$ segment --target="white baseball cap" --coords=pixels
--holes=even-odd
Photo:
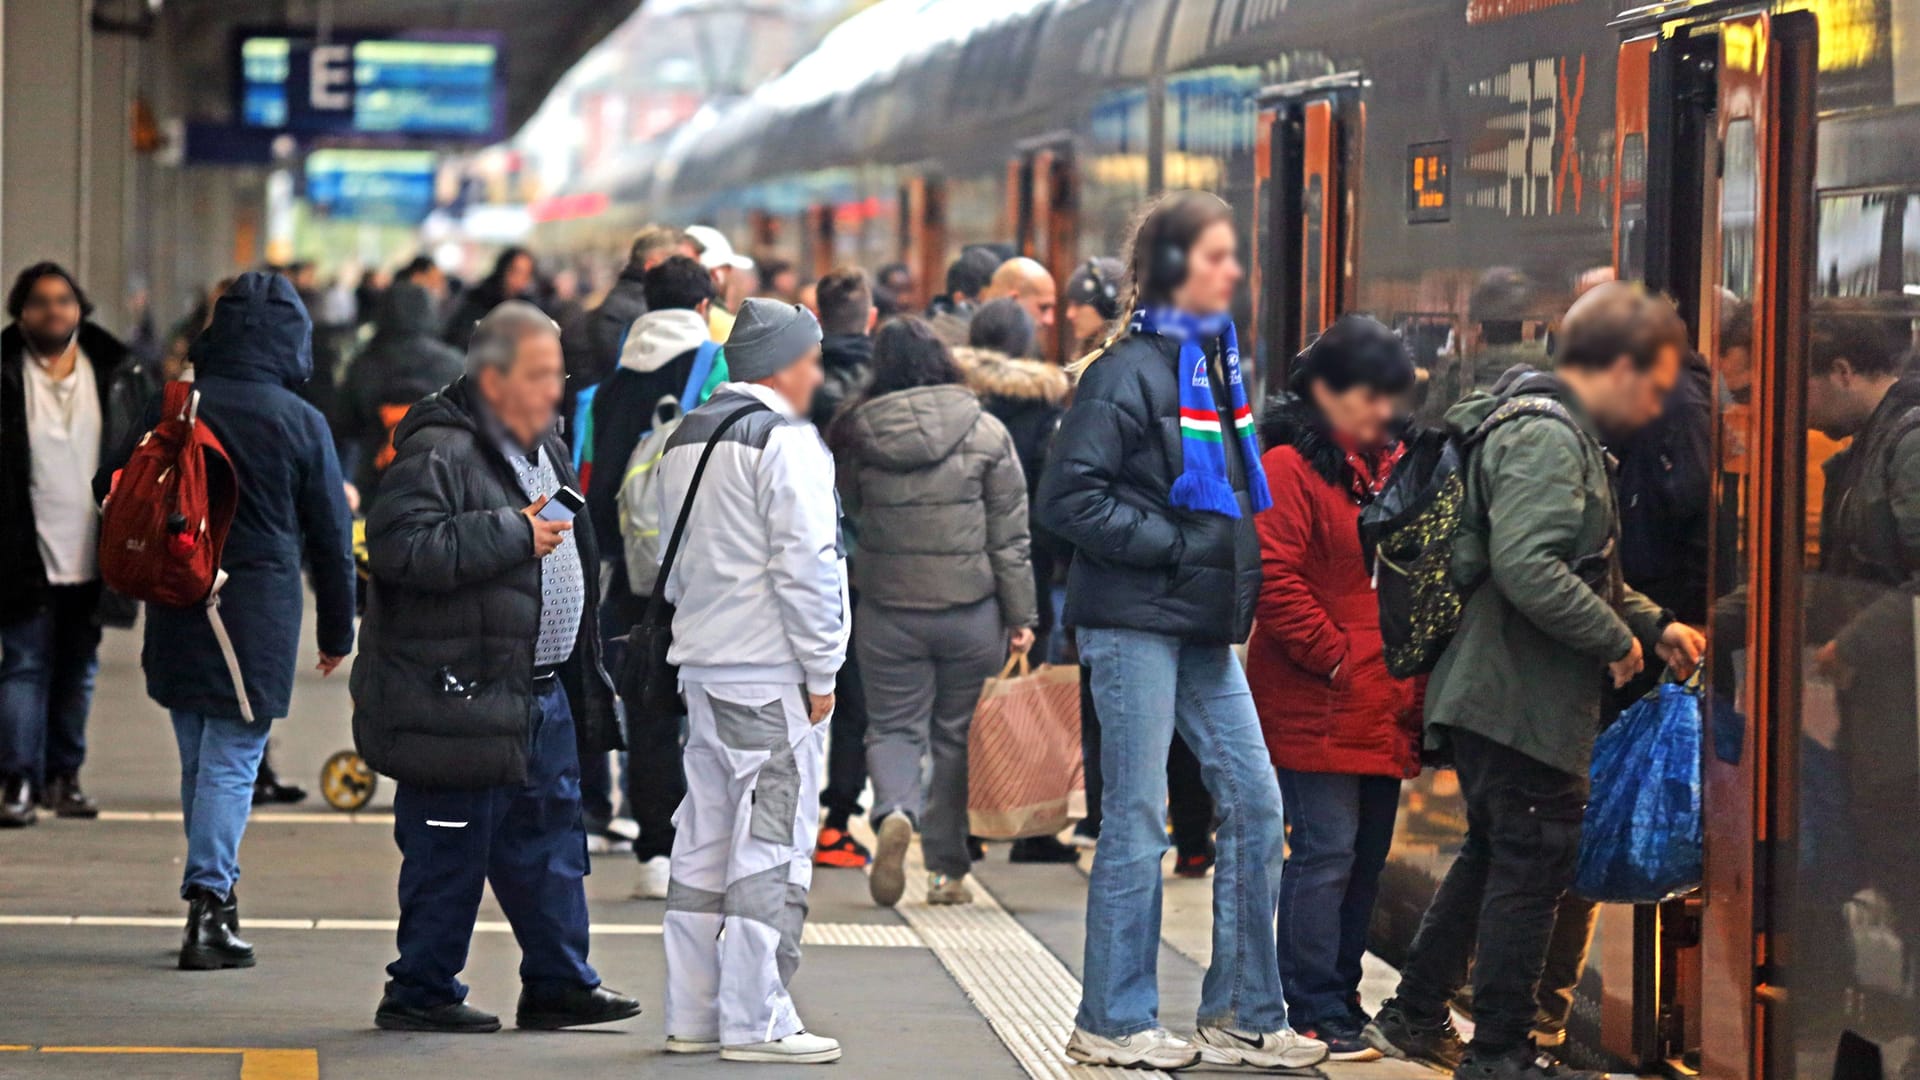
[[[717,229],[706,225],[693,225],[684,230],[685,235],[703,250],[698,258],[702,266],[709,270],[725,267],[743,270],[754,268],[754,261],[747,256],[736,253],[725,235]]]

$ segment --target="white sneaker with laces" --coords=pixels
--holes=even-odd
[[[1267,1070],[1309,1070],[1328,1058],[1329,1051],[1326,1043],[1284,1028],[1276,1032],[1251,1034],[1224,1027],[1202,1027],[1197,1029],[1193,1040],[1205,1063],[1212,1065],[1243,1066]]]
[[[668,1035],[665,1048],[667,1053],[687,1055],[717,1053],[722,1049],[719,1039],[703,1039],[695,1037]]]
[[[812,1064],[830,1063],[840,1059],[843,1050],[837,1040],[803,1030],[778,1040],[744,1045],[721,1047],[720,1058],[727,1061],[755,1063]]]
[[[665,900],[668,894],[670,881],[670,861],[668,856],[654,856],[639,863],[640,877],[632,895],[632,899],[645,900]]]
[[[1101,1037],[1076,1027],[1066,1047],[1068,1057],[1081,1064],[1124,1068],[1144,1068],[1173,1071],[1189,1068],[1202,1062],[1201,1050],[1160,1027],[1116,1038]]]

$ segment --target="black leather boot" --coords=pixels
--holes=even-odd
[[[99,807],[82,789],[75,774],[49,778],[43,804],[60,818],[95,819],[99,814]]]
[[[229,931],[237,935],[240,931],[240,925],[238,913],[237,890],[232,890],[221,906],[223,920]]]
[[[30,783],[23,777],[9,777],[0,780],[0,828],[20,828],[37,824],[38,813]]]
[[[227,901],[204,889],[195,888],[189,892],[189,914],[183,943],[179,958],[179,967],[183,970],[214,970],[252,967],[256,963],[253,946],[240,938],[228,924]]]

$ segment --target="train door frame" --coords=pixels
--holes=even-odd
[[[947,236],[946,213],[946,186],[944,177],[930,170],[909,175],[899,190],[900,236],[899,259],[909,267],[919,295],[899,298],[917,309],[941,289],[946,261]]]
[[[1069,132],[1053,132],[1017,143],[1008,168],[1009,217],[1016,253],[1039,261],[1051,274],[1057,290],[1062,290],[1078,264],[1079,184],[1074,138]],[[1073,355],[1075,343],[1070,340],[1071,328],[1062,311],[1057,311],[1052,332],[1039,332],[1043,355],[1050,362],[1063,363]]]
[[[1674,1005],[1686,1019],[1679,1048],[1665,1032],[1666,1048],[1699,1051],[1698,1060],[1676,1068],[1710,1077],[1766,1077],[1791,1071],[1791,1054],[1768,1053],[1785,999],[1778,977],[1786,943],[1775,905],[1777,883],[1792,874],[1795,742],[1799,731],[1802,560],[1791,554],[1804,551],[1804,400],[1808,294],[1812,284],[1817,23],[1808,12],[1774,13],[1764,1],[1720,0],[1708,3],[1664,4],[1625,13],[1613,24],[1622,31],[1616,125],[1615,249],[1618,270],[1674,295],[1703,355],[1720,371],[1716,339],[1729,255],[1734,253],[1754,311],[1751,412],[1733,450],[1726,421],[1715,430],[1716,507],[1732,497],[1738,537],[1720,537],[1721,514],[1714,514],[1712,597],[1745,589],[1744,670],[1722,685],[1734,691],[1744,751],[1725,761],[1712,739],[1702,755],[1708,833],[1703,891],[1680,924],[1698,936],[1698,979]],[[1750,209],[1751,234],[1744,257],[1728,246],[1729,192]],[[1732,580],[1721,580],[1720,552],[1746,552]],[[1733,664],[1734,649],[1717,642],[1712,662]],[[1626,152],[1635,135],[1644,140],[1644,156]],[[1635,160],[1644,167],[1644,185],[1635,191]],[[1635,244],[1635,224],[1644,226],[1645,245]]]
[[[1350,305],[1354,287],[1360,154],[1364,139],[1366,78],[1356,70],[1264,88],[1256,94],[1255,201],[1250,283],[1254,305],[1248,354],[1267,359],[1257,377],[1266,394],[1283,393],[1291,358]]]
[[[814,280],[825,277],[834,270],[836,262],[836,230],[833,203],[813,203],[802,214],[803,249]]]

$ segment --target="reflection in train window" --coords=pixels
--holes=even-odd
[[[1818,295],[1830,297],[1872,296],[1878,294],[1920,295],[1920,195],[1906,190],[1825,195],[1819,200],[1818,249]]]
[[[1619,238],[1618,267],[1623,280],[1644,281],[1645,275],[1647,211],[1646,202],[1646,142],[1643,133],[1628,133],[1622,141],[1620,172],[1620,219],[1617,225]]]
[[[1755,272],[1754,243],[1758,185],[1758,164],[1755,123],[1749,118],[1740,118],[1728,124],[1725,138],[1721,201],[1722,286],[1743,299],[1752,295]]]

